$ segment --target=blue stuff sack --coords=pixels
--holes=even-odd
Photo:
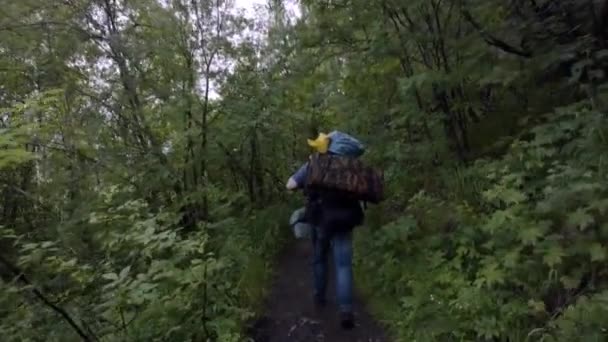
[[[345,133],[337,131],[333,131],[327,135],[331,138],[331,142],[329,148],[328,147],[329,152],[339,155],[347,156],[352,157],[359,157],[365,152],[365,148],[363,144],[357,139]]]
[[[310,238],[311,234],[312,226],[304,221],[305,219],[305,208],[301,208],[294,211],[291,216],[289,223],[293,230],[294,236],[298,239]]]

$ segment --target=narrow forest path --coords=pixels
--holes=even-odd
[[[271,289],[265,303],[266,309],[265,314],[256,321],[250,332],[250,337],[256,342],[390,342],[383,330],[366,311],[364,306],[359,297],[355,298],[355,328],[351,330],[344,330],[340,327],[335,302],[335,285],[333,277],[333,266],[330,271],[327,305],[321,309],[315,309],[311,297],[311,286],[312,282],[311,263],[312,252],[311,243],[307,240],[300,240],[289,245],[280,255]],[[330,265],[333,265],[333,260],[329,259]]]

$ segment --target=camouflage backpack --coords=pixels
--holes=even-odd
[[[309,161],[307,173],[306,188],[315,191],[330,191],[342,194],[346,197],[362,201],[373,203],[380,203],[384,198],[384,186],[383,171],[367,166],[357,158],[332,154],[314,154]]]

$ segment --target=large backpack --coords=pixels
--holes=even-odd
[[[360,159],[349,156],[330,154],[313,154],[309,160],[305,187],[311,191],[322,192],[329,192],[337,193],[347,198],[372,203],[378,203],[384,200],[384,185],[383,172],[378,169],[366,166]]]

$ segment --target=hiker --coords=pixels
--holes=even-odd
[[[354,328],[353,303],[352,237],[352,229],[362,223],[364,216],[359,200],[345,197],[330,191],[318,191],[307,189],[306,184],[309,161],[304,164],[289,179],[286,186],[289,190],[303,189],[307,197],[306,214],[306,219],[313,227],[311,234],[313,249],[314,301],[317,308],[326,305],[326,292],[328,272],[328,259],[330,246],[333,250],[336,276],[336,292],[341,326],[346,329]],[[355,139],[343,133],[335,131],[329,134],[320,133],[315,140],[308,139],[308,145],[320,154],[360,156],[363,152],[363,146]]]

